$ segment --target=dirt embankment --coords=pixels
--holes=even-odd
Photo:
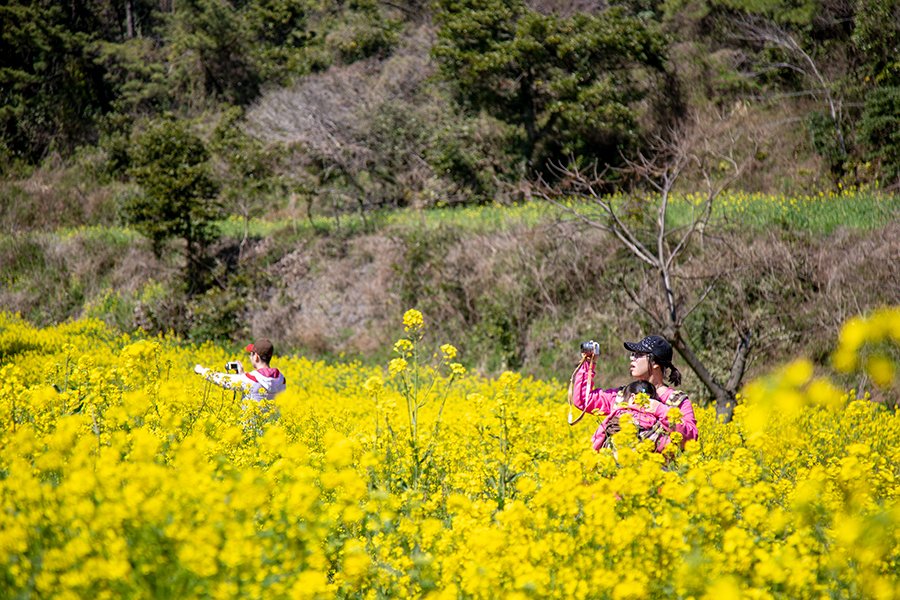
[[[509,367],[537,375],[561,374],[568,367],[578,342],[592,337],[605,344],[616,357],[621,338],[633,338],[655,329],[652,316],[662,311],[656,280],[603,234],[558,224],[506,232],[464,236],[448,230],[429,233],[384,232],[351,238],[337,246],[325,240],[311,241],[293,250],[269,267],[272,283],[258,291],[248,314],[253,332],[276,331],[289,345],[323,353],[377,354],[389,348],[400,331],[400,317],[407,308],[420,308],[432,324],[430,339],[458,344],[474,367],[490,372]],[[900,223],[869,232],[840,231],[822,239],[773,230],[761,236],[710,238],[677,271],[680,310],[692,310],[688,332],[702,356],[725,371],[741,330],[752,330],[755,348],[750,374],[798,353],[824,364],[843,321],[870,308],[900,301]],[[707,288],[712,290],[697,307],[693,308]],[[265,242],[256,251],[265,253]]]
[[[655,278],[604,234],[558,223],[475,235],[445,227],[431,230],[392,229],[350,237],[319,236],[288,243],[277,234],[257,242],[236,270],[220,269],[215,287],[198,301],[176,293],[178,266],[155,259],[141,241],[120,246],[76,234],[64,240],[42,235],[3,249],[0,261],[7,280],[0,293],[0,309],[18,312],[40,324],[89,313],[128,329],[136,325],[179,332],[200,341],[202,315],[228,316],[220,326],[234,342],[259,335],[273,336],[283,348],[313,356],[344,355],[383,360],[402,331],[400,320],[405,309],[418,308],[429,319],[428,344],[454,343],[469,366],[489,374],[508,368],[541,377],[568,375],[580,341],[595,338],[606,350],[605,364],[611,377],[624,373],[621,342],[657,330],[652,318],[662,310]],[[900,303],[900,223],[867,232],[843,231],[817,238],[780,230],[718,238],[709,235],[676,271],[680,311],[692,310],[687,332],[698,353],[719,376],[727,372],[739,332],[753,331],[754,348],[748,378],[791,356],[805,355],[824,365],[842,322],[875,306]],[[699,387],[687,372],[686,386]]]

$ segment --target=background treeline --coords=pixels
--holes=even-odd
[[[536,375],[559,374],[569,363],[572,340],[606,331],[610,342],[650,327],[621,287],[634,265],[603,237],[538,218],[513,230],[424,225],[426,213],[457,207],[531,202],[529,181],[555,182],[560,166],[622,165],[689,123],[696,129],[728,120],[733,148],[752,159],[734,187],[750,192],[801,194],[866,186],[896,189],[900,173],[900,0],[825,1],[778,3],[754,1],[446,0],[420,1],[224,0],[11,0],[0,6],[0,253],[3,276],[2,304],[41,324],[84,314],[101,315],[125,330],[174,331],[192,339],[237,342],[264,331],[278,331],[286,347],[320,355],[378,353],[395,333],[382,330],[407,308],[418,307],[441,323],[441,334],[469,352],[470,360],[487,371],[516,367]],[[714,365],[717,349],[732,345],[735,319],[760,324],[759,355],[786,353],[801,339],[824,361],[826,344],[846,316],[897,298],[894,248],[876,243],[896,233],[880,214],[874,233],[805,232],[792,225],[732,231],[724,247],[710,242],[696,251],[706,269],[685,276],[718,280],[704,309],[693,315],[692,334]],[[640,192],[641,178],[609,177],[603,192]],[[423,210],[421,228],[414,219],[393,225],[388,213],[395,209]],[[253,229],[258,216],[286,224],[278,230]],[[875,262],[856,251],[863,242],[874,243]],[[683,192],[697,183],[686,173]],[[733,249],[757,249],[753,257]]]
[[[164,119],[200,140],[193,159],[208,166],[217,187],[203,190],[231,212],[252,212],[253,198],[271,193],[333,210],[497,200],[507,183],[544,173],[553,162],[594,160],[613,163],[646,147],[647,140],[700,109],[749,110],[795,141],[767,164],[795,185],[828,173],[833,184],[896,183],[900,174],[900,143],[896,138],[900,116],[900,2],[893,0],[762,2],[755,0],[652,1],[550,0],[325,1],[321,0],[73,0],[12,0],[0,8],[0,149],[6,177],[20,177],[49,159],[91,167],[91,176],[138,183],[136,160],[154,140],[141,135]],[[800,170],[775,162],[783,159],[818,157]],[[763,187],[785,178],[750,183]],[[101,217],[93,213],[80,215],[87,222]]]

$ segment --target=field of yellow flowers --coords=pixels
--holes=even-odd
[[[389,598],[466,599],[811,598],[900,598],[900,416],[814,375],[810,363],[800,360],[747,387],[732,424],[718,424],[711,410],[697,410],[701,437],[665,468],[660,457],[641,446],[620,449],[618,462],[589,448],[595,422],[568,427],[563,384],[522,379],[511,372],[489,381],[465,372],[452,345],[429,341],[427,320],[416,311],[408,311],[392,362],[381,369],[277,357],[272,363],[287,375],[288,391],[279,396],[280,420],[266,423],[243,406],[238,394],[213,387],[190,370],[195,363],[216,366],[237,358],[214,346],[191,347],[176,339],[125,337],[90,319],[39,330],[9,314],[0,316],[0,598]],[[900,310],[888,310],[846,324],[834,363],[841,370],[866,369],[884,385],[894,377],[891,361],[862,353],[867,345],[900,341]]]

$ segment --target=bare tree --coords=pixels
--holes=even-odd
[[[731,19],[733,27],[732,36],[739,40],[763,45],[768,48],[779,50],[787,60],[782,62],[773,62],[766,65],[764,71],[776,69],[788,69],[800,74],[812,82],[814,88],[808,93],[822,99],[826,105],[833,124],[841,156],[846,157],[847,153],[844,137],[840,126],[843,103],[833,92],[834,85],[826,77],[816,59],[802,47],[796,38],[788,30],[772,21],[759,16],[745,14]],[[754,76],[762,73],[753,73]]]
[[[426,95],[426,80],[433,70],[426,57],[416,54],[415,49],[427,42],[417,38],[386,60],[371,59],[309,75],[298,81],[294,87],[267,91],[247,115],[248,129],[256,136],[268,142],[286,144],[295,148],[299,166],[306,173],[305,183],[317,180],[311,191],[315,197],[331,198],[338,212],[347,198],[363,218],[371,207],[404,204],[408,197],[432,185],[435,173],[425,159],[428,148],[424,132],[437,118]]]
[[[671,131],[668,139],[658,138],[650,154],[640,154],[633,160],[626,159],[624,168],[614,170],[594,168],[587,170],[574,166],[559,168],[560,182],[552,186],[541,181],[534,193],[589,226],[610,233],[658,282],[654,302],[646,302],[626,285],[626,289],[634,302],[649,316],[715,399],[717,416],[725,422],[730,421],[753,341],[752,327],[738,325],[736,348],[727,381],[718,380],[693,349],[686,334],[686,321],[695,309],[705,302],[723,273],[712,273],[705,289],[699,293],[678,288],[679,277],[692,245],[707,235],[716,203],[728,186],[740,177],[755,157],[755,142],[743,153],[738,152],[738,142],[721,123],[714,131],[705,131],[696,123],[691,131]],[[673,192],[688,170],[700,177],[705,193],[700,202],[692,208],[684,223],[675,225],[668,213]],[[621,195],[609,196],[610,175],[639,182],[650,188],[657,198],[631,196],[624,202]],[[637,216],[648,212],[656,218],[642,222]],[[570,203],[566,199],[575,199],[582,202]]]
[[[371,150],[357,139],[352,127],[359,102],[364,98],[365,65],[359,64],[354,69],[336,70],[307,77],[302,83],[294,88],[270,92],[248,113],[248,125],[255,135],[267,140],[299,145],[310,163],[317,167],[324,186],[317,190],[317,194],[347,194],[345,190],[338,190],[327,187],[334,174],[340,174],[355,193],[355,197],[361,216],[366,202],[366,191],[356,175],[365,167],[371,156]]]

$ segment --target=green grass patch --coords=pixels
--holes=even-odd
[[[506,206],[497,204],[448,208],[438,208],[426,210],[406,210],[393,212],[384,220],[385,224],[433,229],[443,226],[449,226],[474,233],[505,231],[522,226],[532,226],[556,219],[560,213],[556,207],[544,202],[531,202]]]
[[[841,194],[825,193],[810,196],[737,192],[723,194],[713,206],[712,221],[759,231],[776,229],[826,235],[841,227],[865,231],[884,226],[897,219],[900,214],[900,196],[864,189],[845,191]],[[646,196],[636,199],[621,194],[603,199],[613,205],[628,220],[636,219],[649,225],[656,216],[660,200],[658,196]],[[702,194],[671,197],[666,214],[668,226],[674,228],[685,224],[702,209],[704,200]],[[606,215],[590,200],[569,200],[564,203],[571,208],[600,222],[606,222]],[[622,204],[627,201],[633,203],[631,208],[623,209]],[[561,210],[553,207],[554,215]]]
[[[809,196],[792,196],[780,194],[751,194],[739,192],[724,195],[716,204],[713,215],[714,219],[720,219],[727,223],[758,230],[767,230],[773,228],[818,234],[829,234],[841,227],[859,230],[868,230],[883,226],[896,219],[900,211],[900,195],[892,195],[870,190],[850,190],[840,194],[825,193]],[[695,206],[703,199],[690,196],[673,201],[668,215],[674,224],[683,223],[688,219],[691,206]]]
[[[78,238],[87,243],[101,244],[116,247],[127,247],[144,238],[136,231],[127,227],[115,226],[96,225],[71,228],[60,228],[53,234],[39,234],[43,235],[51,235],[62,241],[63,240]]]
[[[417,209],[383,210],[367,213],[364,222],[356,213],[344,215],[339,218],[316,216],[312,220],[284,218],[274,220],[251,219],[249,230],[250,237],[260,239],[280,232],[300,239],[323,235],[349,236],[390,227],[406,229],[429,230],[445,227],[478,234],[532,226],[553,221],[562,216],[562,210],[542,200],[520,204],[447,207],[423,210]],[[895,219],[900,212],[900,196],[864,189],[846,191],[841,194],[825,193],[809,196],[793,196],[781,194],[753,194],[742,192],[727,193],[717,200],[712,217],[730,223],[761,230],[775,227],[828,235],[839,227],[865,230],[883,226]],[[61,237],[78,235],[116,245],[130,244],[140,237],[134,230],[120,227],[83,227],[57,231]],[[667,215],[673,227],[685,223],[702,200],[700,195],[673,196]],[[245,224],[242,218],[234,216],[216,223],[223,236],[239,240],[244,236]],[[564,202],[569,206],[597,217],[598,211],[591,202],[570,199]],[[656,205],[652,196],[648,196],[649,203],[641,208],[643,215],[654,214]],[[611,198],[614,205],[624,202],[625,195]]]
[[[867,189],[845,191],[841,194],[825,193],[809,196],[736,192],[724,194],[714,205],[713,219],[758,230],[767,230],[774,227],[818,234],[829,234],[840,227],[863,230],[881,227],[896,219],[900,213],[900,196]],[[507,207],[499,204],[423,210],[410,209],[379,212],[367,215],[368,226],[377,229],[394,226],[422,230],[433,230],[443,226],[471,233],[483,233],[501,231],[551,222],[563,216],[561,209],[542,200]],[[335,232],[339,229],[361,230],[360,219],[344,217],[338,225],[333,219],[297,220],[296,227],[299,236]],[[686,223],[691,214],[702,201],[700,196],[674,196],[670,203],[667,215],[672,227]],[[251,224],[254,235],[264,235],[294,226],[289,220],[277,222]],[[584,208],[587,214],[598,217],[599,212],[591,202],[571,199],[564,203],[574,209]],[[657,205],[652,196],[648,196],[649,203],[639,209],[644,216],[653,215]],[[626,200],[625,195],[611,198],[613,205],[619,205]]]
[[[364,223],[356,213],[344,215],[339,218],[316,216],[311,221],[307,218],[297,219],[284,218],[275,220],[251,219],[249,230],[250,237],[259,238],[282,232],[301,238],[317,235],[332,235],[339,234],[343,236],[394,227],[403,229],[432,230],[442,227],[447,227],[473,233],[483,233],[508,230],[521,226],[531,226],[556,219],[559,212],[557,208],[543,201],[507,206],[497,204],[476,206],[463,206],[452,208],[382,210],[366,213]],[[217,223],[222,234],[237,239],[244,237],[245,224],[242,218],[234,216]]]

